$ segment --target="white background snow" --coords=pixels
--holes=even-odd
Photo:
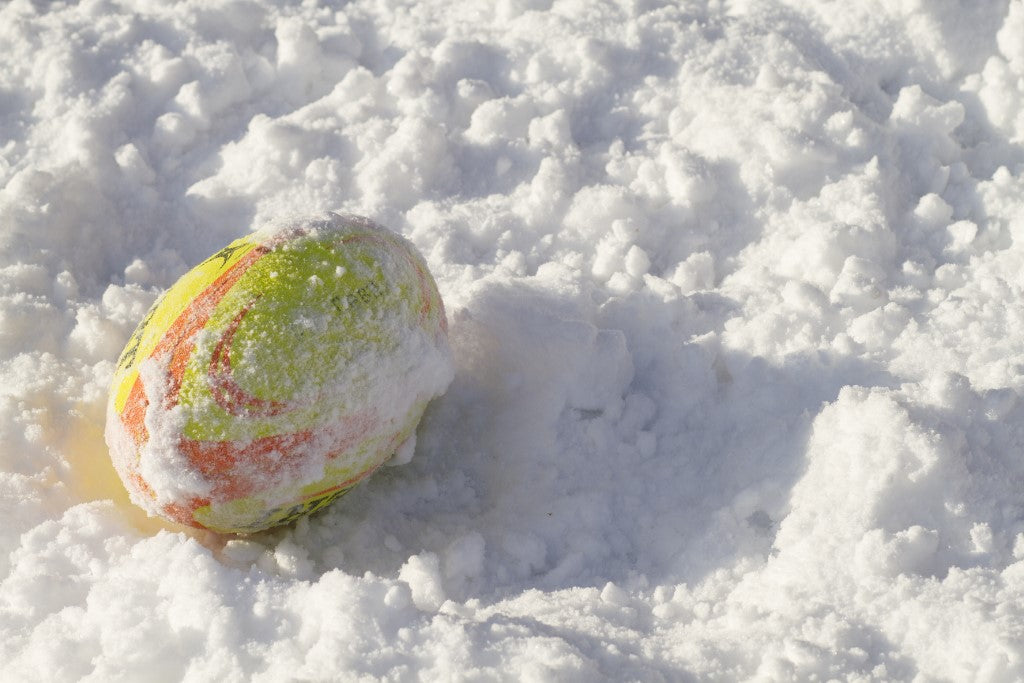
[[[13,2],[0,7],[0,675],[4,681],[487,680],[1021,680],[1024,674],[1024,4],[1019,0],[730,1],[590,0],[117,1]],[[183,272],[229,241],[282,213],[326,209],[366,214],[411,238],[427,258],[447,304],[457,371],[451,390],[427,411],[411,463],[384,470],[322,515],[244,540],[181,532],[132,508],[110,466],[101,428],[114,359],[151,302]]]

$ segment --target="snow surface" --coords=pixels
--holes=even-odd
[[[760,679],[1021,680],[1024,674],[1024,5],[1022,0],[704,1],[612,0],[355,0],[351,2],[87,0],[72,5],[14,0],[0,8],[0,589],[0,680],[621,680]],[[127,501],[102,442],[103,410],[116,356],[152,300],[191,266],[275,214],[328,209],[365,214],[405,234],[424,253],[448,307],[457,375],[448,393],[429,407],[408,465],[386,469],[320,516],[243,540],[189,533],[149,520]]]

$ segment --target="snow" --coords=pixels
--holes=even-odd
[[[1020,680],[1024,670],[1024,1],[558,0],[324,2],[88,0],[75,4],[12,1],[0,8],[0,525],[0,680],[736,680]],[[364,214],[405,235],[424,254],[447,306],[456,378],[429,408],[410,451],[321,514],[282,529],[236,538],[188,531],[148,518],[127,500],[103,440],[104,410],[117,355],[152,302],[183,273],[229,242],[281,215],[327,210]]]

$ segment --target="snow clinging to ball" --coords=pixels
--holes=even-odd
[[[262,230],[232,242],[185,274],[155,303],[132,336],[118,361],[108,404],[106,438],[114,465],[135,503],[152,513],[183,524],[223,532],[252,532],[285,523],[328,505],[398,452],[411,453],[415,430],[428,402],[445,391],[454,375],[443,303],[423,259],[406,239],[363,218],[330,214]]]

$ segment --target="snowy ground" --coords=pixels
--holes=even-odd
[[[1024,673],[1024,4],[1019,0],[716,1],[602,0],[355,0],[351,2],[88,0],[73,4],[12,0],[0,14],[0,680],[244,681],[387,679],[652,680],[1021,680]],[[447,304],[457,371],[451,390],[426,413],[412,463],[385,470],[320,516],[243,540],[181,532],[131,507],[110,465],[101,430],[113,361],[150,303],[183,272],[229,241],[281,213],[324,209],[364,213],[407,235],[425,254]]]

